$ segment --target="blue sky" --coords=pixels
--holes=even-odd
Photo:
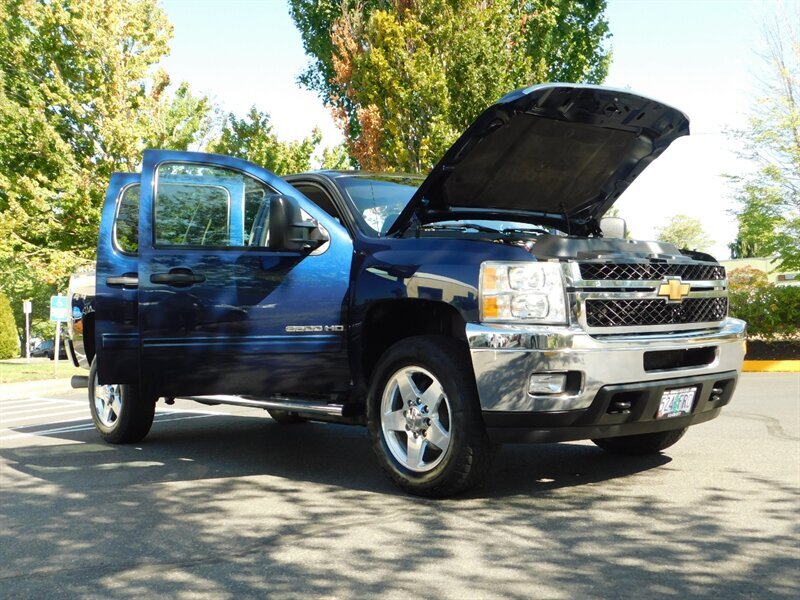
[[[723,175],[746,171],[748,164],[735,158],[736,145],[724,131],[743,127],[757,90],[757,77],[765,67],[758,54],[761,47],[761,15],[774,9],[774,2],[755,0],[609,0],[607,14],[612,36],[613,61],[606,84],[636,90],[684,110],[692,121],[692,136],[677,141],[660,159],[651,165],[617,203],[636,238],[648,239],[672,215],[681,213],[699,218],[715,243],[713,250],[720,258],[728,257],[726,244],[734,238],[737,226],[728,211],[732,205],[731,191]],[[308,62],[284,0],[163,0],[162,4],[175,28],[171,55],[163,63],[175,82],[188,81],[195,90],[209,94],[224,110],[242,114],[253,104],[270,113],[277,133],[287,139],[306,136],[315,125],[321,128],[327,145],[342,139],[317,95],[299,87],[295,79]]]

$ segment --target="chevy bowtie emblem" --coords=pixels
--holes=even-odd
[[[689,294],[691,288],[689,284],[683,283],[680,278],[674,278],[672,279],[667,279],[665,283],[661,284],[658,289],[657,295],[665,297],[671,302],[681,302],[685,296]]]

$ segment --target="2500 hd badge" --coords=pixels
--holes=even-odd
[[[713,257],[661,242],[625,240],[624,221],[602,218],[620,195],[674,140],[689,133],[689,119],[677,109],[630,92],[592,86],[550,84],[510,92],[478,117],[426,177],[348,171],[304,173],[281,178],[257,165],[227,156],[165,150],[145,151],[141,172],[112,175],[102,215],[95,272],[73,277],[69,349],[76,364],[89,368],[89,403],[98,434],[109,443],[135,443],[148,435],[158,399],[178,397],[263,408],[281,423],[309,420],[365,425],[377,460],[395,483],[414,494],[440,498],[475,486],[489,473],[496,444],[590,439],[610,453],[658,453],[676,443],[690,426],[715,418],[732,398],[744,357],[745,323],[729,317],[726,272]]]

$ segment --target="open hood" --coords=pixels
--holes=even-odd
[[[623,90],[576,84],[544,84],[512,92],[484,111],[448,151],[430,173],[387,234],[402,232],[412,224],[461,218],[497,218],[550,225],[576,235],[599,234],[598,220],[647,165],[665,150],[676,138],[689,134],[689,120],[683,113],[662,103]]]

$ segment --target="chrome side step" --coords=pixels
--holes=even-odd
[[[262,399],[247,398],[231,395],[211,395],[207,396],[187,396],[182,398],[206,404],[224,404],[267,409],[277,409],[307,414],[322,415],[334,417],[344,417],[344,405],[323,403],[318,400],[304,400],[279,397],[273,397]]]

